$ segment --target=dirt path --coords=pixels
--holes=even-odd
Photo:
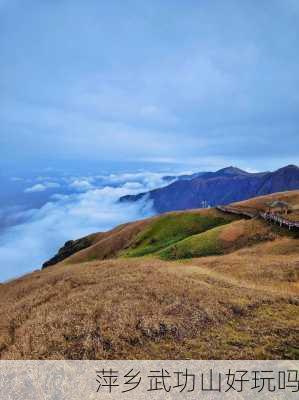
[[[229,277],[225,274],[219,273],[205,267],[198,266],[191,263],[179,264],[171,264],[163,265],[163,269],[168,272],[184,277],[193,277],[197,280],[199,277],[203,277],[205,283],[210,285],[217,286],[223,286],[239,288],[240,289],[251,290],[262,293],[272,296],[283,298],[286,300],[294,300],[294,295],[299,303],[299,295],[297,296],[286,289],[285,290],[271,287],[264,285],[259,285],[255,283],[248,282],[231,277]]]

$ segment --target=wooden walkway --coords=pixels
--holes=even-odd
[[[216,209],[220,210],[220,211],[233,214],[238,215],[249,218],[254,218],[258,216],[258,212],[257,211],[247,210],[242,210],[234,208],[230,206],[216,206]]]
[[[271,213],[265,212],[260,212],[259,214],[261,218],[263,218],[265,221],[279,224],[280,226],[284,226],[291,230],[292,228],[299,229],[299,222],[293,221],[287,219]]]
[[[293,221],[287,219],[272,213],[266,212],[259,212],[255,210],[255,211],[242,210],[229,206],[217,206],[216,209],[220,210],[220,211],[237,215],[243,216],[249,218],[256,218],[258,217],[264,219],[266,222],[271,223],[277,224],[281,226],[287,227],[290,230],[294,228],[295,229],[299,229],[299,222]]]

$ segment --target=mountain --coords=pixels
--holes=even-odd
[[[241,210],[264,211],[269,201],[286,201],[292,208],[288,217],[299,221],[299,190],[264,196],[233,204],[221,211],[213,208],[172,212],[119,226],[108,232],[94,234],[80,240],[66,243],[65,249],[59,252],[58,264],[33,272],[15,280],[0,285],[0,359],[202,359],[298,359],[298,335],[299,277],[298,273],[299,233],[267,222],[260,218],[244,218]],[[231,214],[231,209],[239,210],[240,215]]]
[[[233,208],[239,210],[242,214],[225,213],[217,208],[195,209],[184,211],[175,211],[133,222],[120,225],[109,231],[96,233],[74,241],[68,241],[53,258],[43,264],[43,269],[61,262],[72,263],[82,263],[94,260],[102,260],[120,257],[128,258],[151,255],[168,260],[176,258],[189,258],[195,256],[209,255],[226,253],[249,244],[253,244],[272,239],[272,227],[259,220],[254,219],[250,221],[244,218],[243,211],[250,211],[251,216],[255,216],[259,211],[266,211],[268,202],[278,201],[286,201],[292,208],[292,212],[288,213],[288,218],[299,221],[299,191],[288,191],[255,198],[241,202],[230,204]]]
[[[219,170],[215,172],[209,172],[203,173],[190,179],[181,179],[174,182],[165,187],[134,195],[124,196],[120,198],[120,202],[133,202],[145,198],[152,201],[154,209],[159,213],[176,210],[181,210],[197,208],[204,206],[226,205],[232,202],[241,201],[257,196],[278,192],[299,189],[299,168],[294,165],[289,165],[273,172],[250,173],[235,167],[230,167]]]
[[[108,232],[91,235],[73,242],[72,246],[68,240],[53,258],[43,264],[43,269],[66,259],[69,262],[85,262],[86,260],[114,258],[122,253],[127,253],[128,256],[134,255],[146,255],[162,249],[167,245],[183,239],[192,234],[198,234],[210,229],[230,222],[237,219],[230,215],[226,215],[214,209],[208,209],[204,210],[197,210],[186,213],[173,213],[169,215],[161,215],[134,222],[121,225]],[[85,243],[90,242],[89,246],[80,249],[76,244]]]
[[[175,180],[191,180],[198,177],[202,176],[206,174],[206,172],[197,172],[199,173],[194,173],[190,175],[185,174],[181,175],[174,175],[176,176],[168,175],[164,176],[163,179],[164,181],[169,182]]]

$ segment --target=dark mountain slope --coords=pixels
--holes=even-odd
[[[136,201],[147,196],[149,200],[153,200],[153,206],[158,213],[176,210],[181,210],[202,207],[202,202],[207,202],[211,207],[220,204],[225,205],[233,202],[245,200],[255,196],[270,194],[276,192],[299,189],[299,168],[294,165],[290,165],[273,172],[251,173],[232,167],[225,168],[215,172],[208,172],[189,180],[179,180],[165,187],[153,190],[147,193],[143,193],[133,196],[125,196],[120,199],[121,202],[127,202]]]

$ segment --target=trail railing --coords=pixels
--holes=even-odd
[[[291,228],[299,229],[299,222],[293,221],[287,219],[272,213],[266,212],[260,212],[259,214],[261,218],[268,222],[272,222],[276,224],[276,223],[282,226],[288,227],[289,230],[293,229]]]
[[[290,231],[293,227],[295,229],[299,229],[299,222],[295,221],[292,221],[285,218],[277,215],[273,213],[243,210],[238,209],[228,206],[217,206],[216,209],[220,210],[220,211],[237,215],[244,216],[250,218],[254,218],[258,217],[263,219],[267,222],[277,224],[281,226],[287,227]]]
[[[237,209],[232,207],[221,206],[217,206],[216,209],[220,210],[220,211],[237,215],[244,216],[250,218],[254,218],[259,215],[258,214],[257,212]]]

